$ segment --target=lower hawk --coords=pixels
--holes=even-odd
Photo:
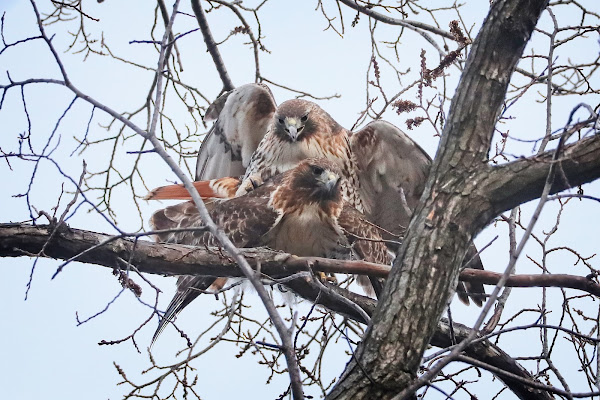
[[[310,158],[302,161],[294,168],[274,177],[247,194],[227,200],[216,200],[207,204],[211,218],[228,236],[237,247],[256,247],[263,246],[301,256],[311,256],[341,259],[358,259],[381,264],[390,264],[391,258],[377,228],[366,220],[360,212],[343,200],[342,192],[343,178],[338,166],[329,160]],[[172,319],[201,293],[218,291],[226,284],[227,278],[180,276],[177,283],[177,292],[167,309],[154,336],[153,342]],[[159,210],[152,215],[150,222],[154,230],[200,227],[204,224],[193,202],[185,202]],[[156,234],[159,241],[199,246],[219,246],[218,242],[210,233],[200,230],[191,230]],[[379,295],[382,283],[376,278],[370,279],[361,278],[358,283]]]

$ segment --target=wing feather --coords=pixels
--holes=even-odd
[[[356,157],[360,184],[360,191],[366,210],[366,214],[369,220],[395,235],[402,236],[408,225],[414,209],[420,200],[431,167],[432,161],[428,154],[415,142],[399,128],[385,121],[373,121],[361,130],[352,134],[350,139],[352,150]],[[469,297],[480,307],[485,297],[484,285],[458,282],[457,293],[462,302],[469,305]],[[466,266],[470,268],[484,269],[475,245],[471,243],[465,257]],[[392,235],[384,234],[384,239],[393,238]]]
[[[196,180],[207,180],[229,176],[243,176],[252,156],[266,132],[276,108],[275,101],[269,88],[263,84],[246,84],[222,95],[208,108],[206,115],[207,119],[217,119],[205,138],[200,148],[197,160],[196,175]]]
[[[268,200],[278,181],[273,181],[262,186],[246,196],[225,201],[216,200],[206,204],[212,218],[224,231],[237,247],[257,247],[263,245],[262,238],[274,225],[278,214],[268,204]],[[178,279],[176,293],[160,321],[152,341],[153,344],[165,328],[168,322],[173,320],[184,308],[205,291],[216,291],[225,285],[227,278],[182,275]],[[191,202],[184,202],[159,210],[152,215],[150,223],[154,230],[202,227],[204,224],[195,205]],[[219,245],[209,232],[199,231],[183,231],[179,232],[156,234],[158,241],[191,245],[196,246],[214,246]]]
[[[384,121],[373,121],[361,130],[352,134],[350,140],[352,150],[356,157],[360,186],[360,191],[366,210],[366,214],[370,221],[397,235],[402,234],[407,227],[413,210],[418,203],[428,176],[432,161],[425,151],[396,126]]]
[[[381,264],[391,264],[392,260],[391,256],[384,242],[378,227],[368,221],[364,215],[346,203],[338,219],[338,223],[345,233],[347,238],[358,258],[364,261]],[[383,286],[384,280],[380,278],[359,276],[357,280],[360,286],[370,295],[374,294],[379,299]]]

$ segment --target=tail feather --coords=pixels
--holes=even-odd
[[[486,299],[486,293],[483,284],[479,283],[459,282],[457,289],[458,298],[465,304],[469,306],[470,300],[475,304],[480,307],[482,306]],[[472,242],[471,245],[468,249],[464,260],[466,268],[470,268],[483,270],[484,268],[475,246]]]
[[[151,341],[151,348],[170,321],[171,323],[181,311],[194,300],[205,291],[210,291],[215,292],[223,288],[229,278],[219,278],[199,276],[181,276],[178,280],[178,286],[177,291],[160,321],[157,329]]]
[[[361,275],[357,275],[356,277],[358,285],[363,289],[366,295],[372,298],[379,299],[383,290],[384,280],[383,278]]]
[[[196,181],[192,183],[202,198],[233,198],[240,184],[240,179],[231,177],[222,178],[205,181]],[[144,198],[146,200],[190,200],[191,196],[185,187],[179,183],[174,185],[169,185],[156,188],[149,192]]]

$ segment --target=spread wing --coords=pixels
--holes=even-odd
[[[396,235],[401,235],[408,226],[413,210],[418,203],[428,176],[432,160],[424,150],[402,131],[390,123],[383,121],[373,121],[361,130],[352,134],[350,139],[351,147],[356,159],[360,185],[360,193],[364,203],[367,215],[370,221]]]
[[[392,234],[383,234],[386,239],[391,238],[395,235],[402,236],[409,224],[412,212],[420,200],[433,161],[422,148],[400,129],[385,121],[373,121],[361,130],[352,134],[350,139],[352,151],[356,157],[360,186],[360,191],[368,219]],[[458,296],[465,304],[469,304],[469,297],[478,305],[482,304],[485,292],[482,284],[464,284],[460,282],[457,288]],[[475,246],[472,242],[465,257],[466,268],[484,269]]]
[[[262,245],[261,239],[273,226],[277,217],[277,213],[271,209],[268,203],[270,193],[274,189],[275,183],[269,183],[254,191],[246,196],[225,201],[215,200],[207,204],[211,217],[224,231],[237,247],[257,247]],[[202,293],[219,291],[225,284],[228,278],[221,278],[201,276],[189,276],[183,275],[178,278],[176,292],[159,324],[152,341],[153,344],[169,322],[173,320],[183,309]],[[185,202],[159,210],[152,215],[150,223],[154,230],[200,228],[204,225],[196,207],[192,202]],[[202,230],[189,230],[178,232],[156,234],[158,241],[191,245],[196,246],[214,246],[219,245],[211,234]]]
[[[266,84],[252,84],[244,85],[222,95],[209,107],[206,113],[205,120],[216,120],[201,145],[197,159],[196,180],[208,180],[228,176],[240,176],[244,174],[252,156],[266,132],[276,108],[274,97]]]

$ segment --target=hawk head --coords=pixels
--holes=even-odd
[[[300,141],[316,133],[324,133],[324,134],[336,132],[341,128],[332,117],[316,104],[306,100],[299,99],[287,100],[279,106],[275,114],[273,121],[273,133],[282,140],[293,143]]]
[[[338,167],[332,162],[323,158],[312,158],[302,161],[293,171],[289,183],[299,195],[313,202],[332,201],[341,201],[342,195],[340,188],[341,180],[341,173]]]
[[[285,173],[281,187],[273,193],[272,204],[276,209],[282,209],[288,212],[293,212],[301,210],[306,206],[315,205],[324,210],[327,214],[338,215],[343,205],[343,197],[341,188],[342,176],[340,169],[332,162],[323,158],[311,158],[303,160],[297,167]]]

